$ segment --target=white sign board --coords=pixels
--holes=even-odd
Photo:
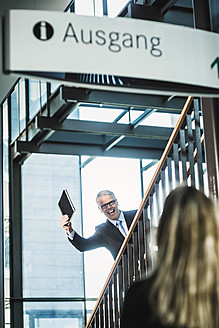
[[[6,38],[5,72],[25,72],[31,76],[31,72],[84,73],[112,75],[123,77],[161,81],[213,88],[219,91],[219,34],[170,24],[127,18],[116,18],[100,17],[78,16],[72,13],[65,13],[46,11],[10,10],[5,18]]]

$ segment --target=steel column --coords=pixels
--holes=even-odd
[[[218,133],[219,125],[219,102],[217,99],[209,98],[203,98],[202,101],[203,121],[204,125],[205,137],[205,143],[208,178],[209,190],[211,194],[214,198],[219,198],[219,137]]]
[[[0,157],[0,181],[1,187],[0,208],[0,218],[1,216],[0,223],[0,264],[1,268],[0,273],[0,327],[4,327],[5,325],[5,309],[4,288],[4,225],[3,204],[3,109],[1,106],[0,111],[1,109],[0,116],[0,148],[1,152]]]
[[[10,164],[10,204],[10,256],[10,278],[11,300],[11,318],[12,328],[23,328],[23,306],[22,302],[15,300],[22,297],[23,293],[22,278],[22,226],[21,203],[21,167],[17,161],[12,160]]]
[[[202,98],[202,108],[203,114],[205,135],[206,151],[206,156],[208,175],[209,190],[214,198],[218,198],[219,194],[219,128],[219,100],[211,98]],[[219,32],[218,16],[219,14],[219,4],[217,0],[193,0],[194,10],[194,16],[195,24],[196,28],[215,32]]]
[[[108,15],[108,11],[107,0],[102,0],[103,8],[103,15],[109,16]]]

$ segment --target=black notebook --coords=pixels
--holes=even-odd
[[[76,210],[70,197],[67,190],[65,190],[67,189],[63,190],[62,194],[58,203],[58,205],[61,211],[62,215],[63,215],[67,214],[70,220],[75,210]]]

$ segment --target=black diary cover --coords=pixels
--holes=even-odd
[[[69,195],[67,189],[63,190],[62,194],[58,203],[58,205],[61,211],[62,215],[63,215],[67,214],[70,220],[72,216],[76,209],[75,208]]]

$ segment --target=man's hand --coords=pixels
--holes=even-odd
[[[69,219],[68,215],[63,215],[61,219],[61,220],[60,224],[63,229],[69,234],[71,234],[72,230],[73,231],[70,219]]]

